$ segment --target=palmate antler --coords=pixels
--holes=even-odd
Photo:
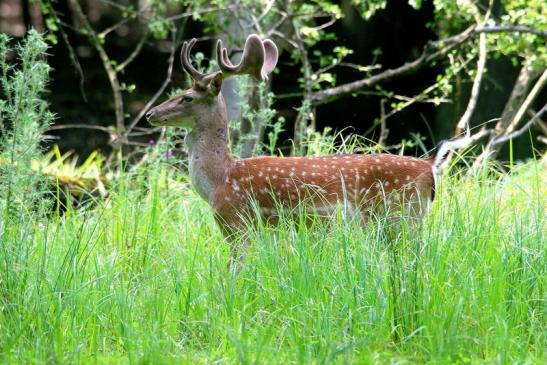
[[[198,71],[192,66],[190,56],[191,50],[196,42],[196,38],[184,43],[181,52],[181,62],[184,68],[196,82],[200,83],[212,79],[216,74],[221,73],[223,79],[233,76],[246,74],[251,76],[258,81],[266,81],[269,73],[275,68],[278,58],[278,50],[275,44],[269,39],[262,40],[258,35],[252,34],[247,37],[241,59],[237,65],[233,65],[228,56],[228,51],[223,45],[221,40],[217,41],[216,51],[217,55],[217,62],[221,70],[210,74],[205,74]]]
[[[229,59],[227,49],[223,47],[221,39],[217,41],[217,61],[224,78],[236,75],[246,74],[250,75],[258,81],[263,81],[267,80],[268,74],[275,68],[278,58],[278,50],[275,44],[269,39],[262,40],[255,34],[251,34],[246,40],[241,60],[239,64],[233,65]]]

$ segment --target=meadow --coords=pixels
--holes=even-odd
[[[278,227],[259,226],[248,231],[251,243],[241,270],[237,274],[227,268],[229,249],[214,222],[210,209],[193,191],[185,174],[163,163],[123,174],[111,188],[109,197],[44,217],[27,210],[22,220],[0,221],[3,234],[0,256],[0,363],[179,364],[213,363],[374,364],[518,363],[539,364],[546,362],[546,221],[545,159],[512,167],[511,174],[484,174],[472,177],[445,176],[430,213],[421,224],[409,224],[403,219],[396,231],[385,229],[385,217],[374,218],[364,227],[340,210],[329,221],[318,221],[310,226],[294,224],[284,218]]]

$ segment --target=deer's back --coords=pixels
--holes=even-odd
[[[248,212],[254,201],[264,217],[276,215],[280,207],[295,207],[302,204],[308,209],[312,209],[321,213],[330,211],[339,201],[344,200],[353,207],[363,211],[373,209],[384,202],[404,204],[415,204],[417,200],[429,200],[433,197],[434,183],[432,168],[432,159],[422,159],[385,154],[375,155],[343,155],[323,157],[256,157],[236,161],[222,185],[216,189],[213,205],[216,212],[221,218],[229,222],[237,221],[243,213]]]

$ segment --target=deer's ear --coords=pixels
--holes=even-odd
[[[214,95],[218,95],[221,89],[223,78],[222,74],[219,71],[218,73],[214,75],[214,76],[211,80],[209,88],[210,88],[210,92]]]

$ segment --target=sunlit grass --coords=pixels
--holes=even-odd
[[[194,194],[185,178],[163,169],[126,177],[115,185],[109,199],[78,210],[69,210],[64,216],[22,221],[5,229],[0,254],[0,363],[210,363],[215,361],[230,363],[448,363],[543,363],[546,359],[545,307],[546,263],[544,166],[539,162],[516,167],[512,174],[498,178],[445,179],[430,213],[421,225],[402,222],[398,230],[385,230],[380,217],[364,227],[339,212],[330,220],[309,226],[283,221],[276,227],[259,227],[249,231],[250,241],[242,270],[236,274],[227,268],[229,250],[215,224],[209,207]]]

